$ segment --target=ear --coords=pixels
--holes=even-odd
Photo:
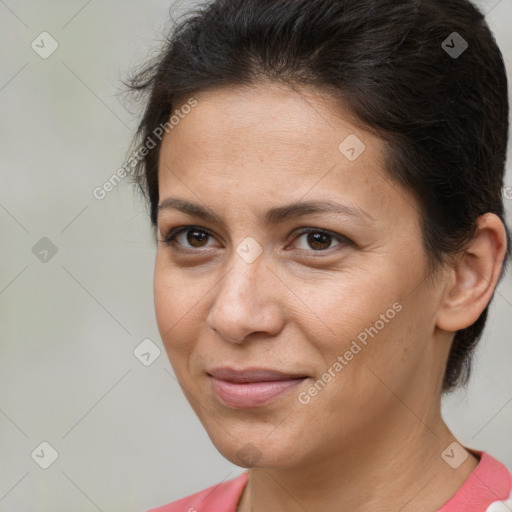
[[[498,282],[505,258],[507,246],[506,228],[498,216],[488,212],[477,219],[477,229],[469,245],[462,255],[457,258],[456,262],[450,270],[450,277],[445,288],[437,317],[437,327],[444,330],[454,332],[465,328],[475,323],[490,301]]]

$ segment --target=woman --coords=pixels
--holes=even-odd
[[[507,81],[501,54],[481,14],[468,0],[218,0],[202,5],[177,26],[160,56],[129,83],[132,89],[150,93],[138,133],[143,150],[134,176],[149,200],[150,216],[158,243],[154,279],[155,308],[159,332],[180,385],[216,448],[230,461],[249,470],[238,477],[154,511],[266,512],[271,511],[512,511],[512,477],[504,465],[490,455],[461,445],[444,423],[440,410],[441,395],[467,382],[472,351],[481,336],[492,297],[510,251],[502,198],[508,127]]]

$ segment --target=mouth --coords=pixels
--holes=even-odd
[[[215,368],[207,372],[212,384],[212,389],[216,396],[224,405],[234,408],[249,408],[260,407],[270,404],[285,394],[290,392],[308,378],[308,376],[294,373],[285,373],[280,371],[260,368],[253,368],[242,370],[236,370],[224,367],[225,368]]]

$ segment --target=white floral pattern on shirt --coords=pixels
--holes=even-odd
[[[512,493],[506,501],[498,501],[493,503],[487,508],[486,512],[512,512]]]

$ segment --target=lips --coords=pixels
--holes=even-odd
[[[242,370],[235,370],[231,368],[224,367],[222,368],[215,368],[207,372],[211,379],[213,391],[219,400],[228,407],[245,408],[261,407],[275,401],[281,396],[297,387],[308,377],[297,373],[286,373],[276,370],[257,368],[253,368]]]
[[[275,370],[254,368],[243,370],[236,370],[226,367],[221,368],[215,368],[206,373],[218,379],[238,383],[262,382],[290,380],[298,378],[305,378],[306,376],[302,374],[290,373],[285,373]]]

